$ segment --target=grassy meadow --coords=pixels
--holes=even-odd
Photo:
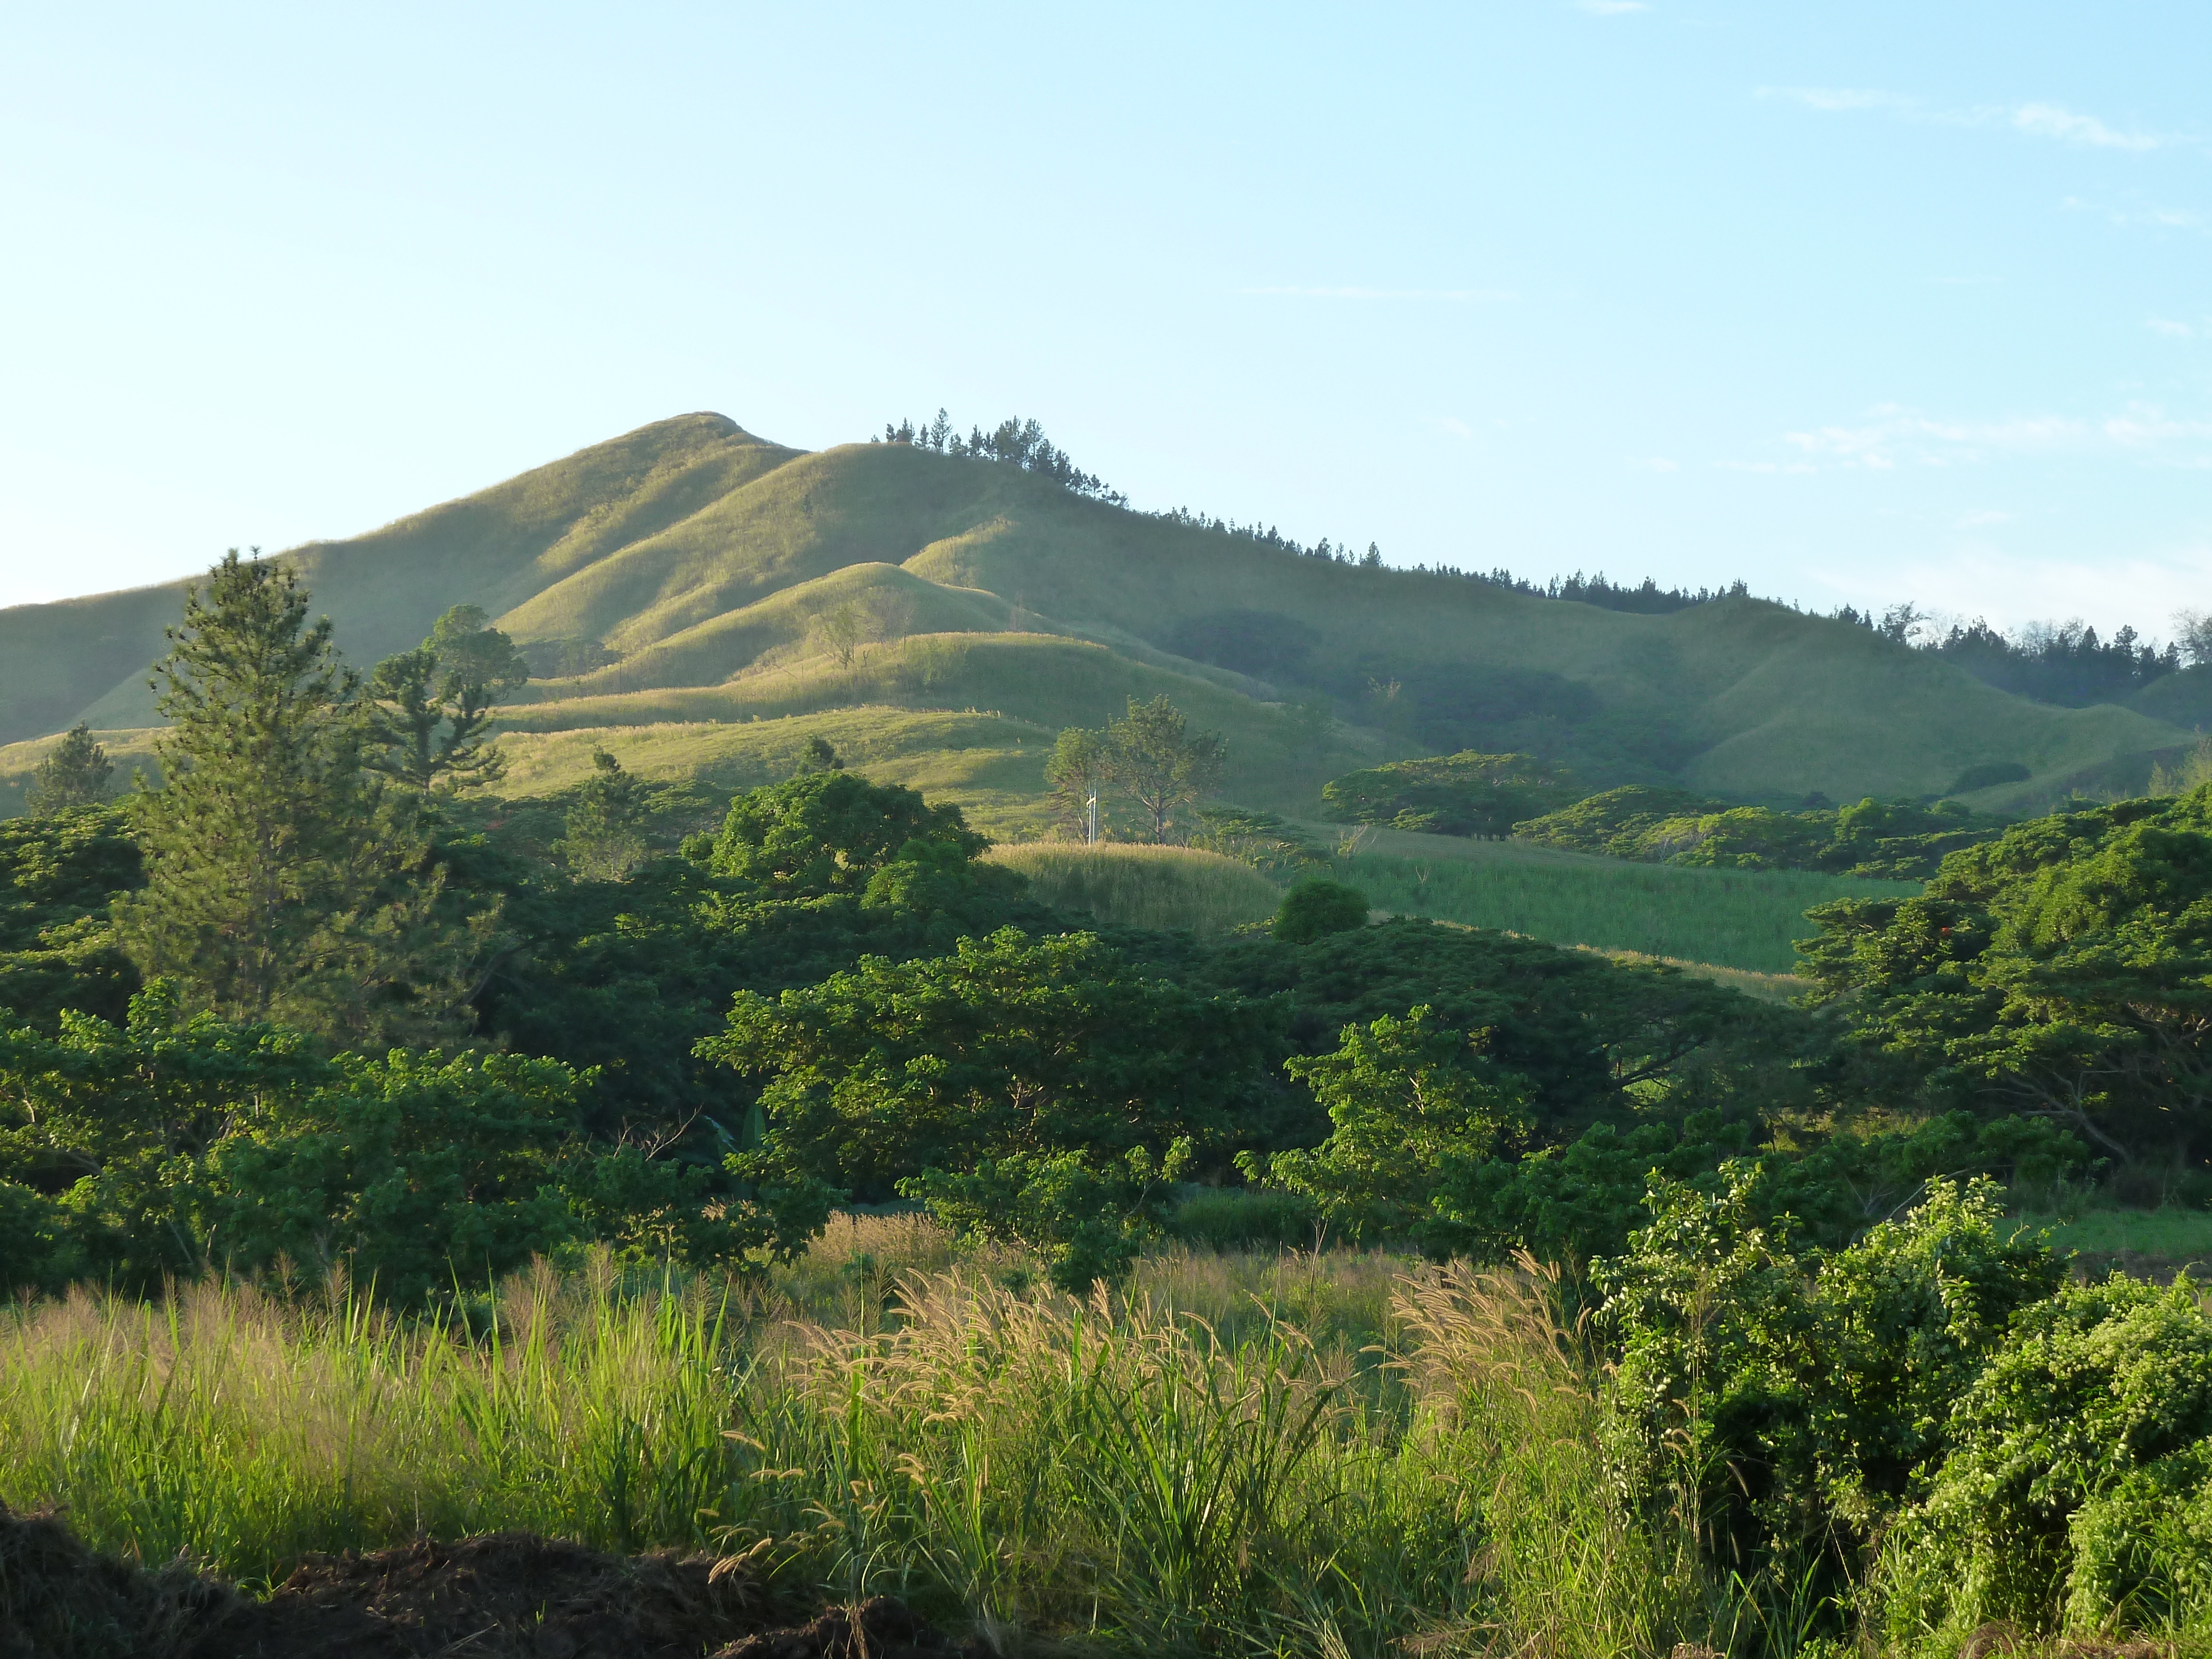
[[[1815,872],[1711,870],[1626,862],[1505,842],[1458,842],[1424,836],[1419,841],[1442,844],[1432,853],[1340,851],[1333,862],[1337,878],[1360,888],[1380,909],[1524,934],[1553,942],[1670,959],[1765,975],[1787,975],[1796,965],[1793,941],[1811,935],[1803,914],[1808,907],[1850,894],[1913,894],[1920,884],[1836,877]]]
[[[1189,848],[1110,843],[1089,848],[1072,842],[1045,842],[994,847],[988,859],[1027,877],[1035,895],[1060,910],[1091,913],[1100,923],[1150,929],[1188,928],[1200,934],[1216,933],[1272,918],[1280,902],[1282,890],[1245,862]]]
[[[1757,1598],[1702,1582],[1614,1510],[1600,1470],[1591,1355],[1555,1316],[1545,1280],[1357,1255],[1166,1254],[1149,1260],[1124,1293],[1079,1302],[1024,1286],[1018,1263],[956,1255],[933,1224],[914,1218],[844,1218],[802,1259],[755,1285],[628,1280],[602,1261],[566,1276],[544,1268],[499,1286],[459,1322],[398,1322],[337,1294],[285,1299],[207,1284],[152,1307],[90,1292],[0,1313],[0,1502],[62,1505],[88,1543],[157,1563],[181,1554],[255,1585],[277,1580],[302,1553],[523,1527],[629,1553],[659,1545],[740,1555],[836,1601],[896,1592],[937,1620],[979,1625],[1000,1647],[1042,1635],[1103,1649],[1378,1656],[1406,1644],[1487,1650],[1501,1639],[1568,1656],[1663,1652],[1677,1639],[1726,1644],[1762,1616]]]

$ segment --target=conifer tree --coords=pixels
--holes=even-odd
[[[289,564],[240,559],[234,549],[187,598],[153,684],[170,728],[157,743],[164,784],[140,797],[147,886],[115,907],[124,945],[146,975],[174,975],[227,1018],[280,1018],[342,1039],[427,1035],[456,1010],[473,930],[442,914],[438,879],[406,809],[362,775],[364,724],[356,678],[339,664],[328,618],[308,623],[308,594]]]
[[[455,790],[489,783],[504,775],[504,759],[484,737],[498,699],[528,678],[527,665],[506,635],[489,627],[483,611],[473,605],[456,605],[442,615],[422,647],[386,659],[374,671],[369,689],[368,766],[423,793],[442,782]]]
[[[114,769],[102,745],[94,740],[87,724],[80,722],[70,729],[36,768],[27,800],[31,812],[45,816],[106,799]]]

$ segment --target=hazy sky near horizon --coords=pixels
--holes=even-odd
[[[2212,607],[2212,11],[2195,3],[1772,5],[1742,0],[1503,0],[1443,7],[11,7],[0,15],[0,605],[137,585],[204,568],[226,547],[351,535],[665,415],[713,408],[781,442],[820,448],[945,407],[962,428],[1022,413],[1142,507],[1188,507],[1382,550],[1388,560],[1751,587],[1817,609],[1904,600],[2008,624],[2069,615],[2161,633],[2176,607]]]

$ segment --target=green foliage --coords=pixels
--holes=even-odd
[[[1131,799],[1139,809],[1147,838],[1156,844],[1166,841],[1177,813],[1212,791],[1218,783],[1226,759],[1226,749],[1218,732],[1190,732],[1186,715],[1163,693],[1145,702],[1131,696],[1124,716],[1109,725],[1102,745],[1104,775],[1109,781]]]
[[[750,1206],[719,1200],[703,1170],[582,1139],[583,1100],[594,1079],[555,1060],[501,1054],[448,1056],[395,1049],[381,1059],[322,1055],[302,1033],[185,1012],[174,982],[157,980],[133,1000],[123,1027],[70,1012],[51,1036],[21,1025],[0,1030],[0,1221],[21,1247],[0,1261],[1,1291],[90,1278],[137,1290],[220,1265],[259,1273],[281,1264],[311,1279],[337,1264],[388,1299],[415,1304],[464,1279],[509,1271],[556,1247],[597,1238],[656,1259],[708,1261],[736,1257],[767,1240]]]
[[[1965,807],[1948,801],[1928,806],[1868,799],[1840,810],[1823,808],[1790,812],[1704,800],[1679,790],[1632,786],[1607,791],[1513,826],[1514,837],[1534,844],[1635,860],[1691,866],[1753,870],[1815,870],[1888,879],[1925,878],[1948,853],[1996,837],[2003,826],[1976,818]]]
[[[2212,734],[2200,733],[2196,741],[2171,769],[2161,764],[2153,766],[2147,793],[2154,796],[2175,796],[2191,793],[2212,781]]]
[[[1201,807],[1197,814],[1200,829],[1189,838],[1191,847],[1240,860],[1264,873],[1277,878],[1309,872],[1325,862],[1322,854],[1296,828],[1274,813],[1239,806]]]
[[[485,738],[495,704],[529,679],[528,665],[505,634],[489,627],[484,611],[470,604],[447,610],[421,647],[386,659],[375,669],[368,685],[368,768],[424,793],[441,783],[453,790],[496,782],[504,774],[504,758]]]
[[[35,769],[26,803],[33,814],[52,814],[99,803],[107,798],[114,768],[103,746],[94,740],[88,725],[82,720],[70,729]]]
[[[1194,1143],[1186,1136],[1176,1138],[1157,1162],[1149,1146],[1133,1146],[1118,1158],[1075,1149],[984,1157],[970,1170],[929,1169],[899,1183],[902,1193],[926,1202],[933,1214],[960,1236],[1015,1243],[1042,1261],[1051,1282],[1063,1291],[1082,1294],[1098,1281],[1124,1279],[1144,1249],[1159,1240],[1172,1207],[1174,1184],[1191,1161]]]
[[[1273,1011],[1233,995],[1206,995],[1139,972],[1090,934],[1030,940],[1010,927],[981,940],[961,939],[948,957],[897,964],[880,957],[775,1000],[739,992],[723,1033],[701,1042],[700,1054],[763,1079],[762,1145],[731,1160],[738,1176],[796,1192],[812,1183],[880,1200],[906,1182],[969,1229],[994,1230],[1051,1251],[1075,1274],[1082,1263],[1120,1261],[1100,1231],[1134,1242],[1149,1234],[1164,1188],[1194,1153],[1219,1167],[1240,1135],[1263,1132],[1276,1092],[1268,1074],[1276,1042]]]
[[[1281,1152],[1262,1163],[1248,1158],[1247,1168],[1313,1204],[1318,1212],[1354,1243],[1409,1237],[1424,1246],[1434,1243],[1429,1225],[1439,1192],[1463,1188],[1474,1169],[1524,1136],[1528,1127],[1526,1085],[1500,1070],[1479,1052],[1482,1037],[1438,1025],[1431,1008],[1418,1006],[1403,1020],[1384,1016],[1365,1026],[1348,1025],[1334,1054],[1288,1060],[1290,1074],[1308,1085],[1334,1127],[1321,1147]]]
[[[2052,1117],[2122,1159],[2169,1147],[2197,1157],[2211,1143],[2212,1060],[2204,1039],[2212,1009],[2212,787],[2177,801],[2142,800],[2029,822],[1992,842],[1948,856],[1920,898],[1838,901],[1810,912],[1821,934],[1804,946],[1805,969],[1825,998],[1849,1006],[1856,1041],[1911,1067],[1930,1096]]]
[[[1525,754],[1484,754],[1468,750],[1440,758],[1396,762],[1337,778],[1323,787],[1322,796],[1336,816],[1349,822],[1383,824],[1407,830],[1498,840],[1512,833],[1516,823],[1559,810],[1582,793],[1569,771]]]
[[[1063,833],[1075,839],[1090,840],[1093,802],[1106,787],[1109,769],[1106,738],[1100,733],[1079,726],[1061,729],[1044,767],[1044,779],[1049,788],[1055,823]]]
[[[594,775],[580,789],[565,817],[565,834],[551,848],[580,880],[623,882],[647,860],[649,851],[644,831],[646,812],[636,781],[606,750],[593,750]]]
[[[1366,895],[1355,887],[1324,878],[1312,877],[1297,883],[1284,896],[1273,923],[1273,936],[1287,944],[1302,945],[1326,934],[1364,927],[1367,923],[1370,907]]]
[[[967,830],[957,807],[927,805],[919,794],[898,786],[877,786],[854,774],[823,771],[753,792],[735,800],[710,853],[714,872],[781,898],[796,899],[863,891],[880,870],[912,842],[938,842],[971,860],[989,844],[987,838]]]
[[[2070,1286],[2019,1313],[2005,1346],[1955,1401],[1946,1431],[1956,1449],[1928,1485],[1924,1502],[1903,1517],[1885,1560],[1881,1588],[1887,1624],[1899,1637],[1933,1631],[1953,1638],[1998,1620],[2031,1631],[2098,1636],[2120,1624],[2154,1627],[2200,1619],[2212,1572],[2212,1331],[2198,1289],[2185,1279],[2165,1290],[2116,1275],[2103,1283]]]
[[[1046,915],[1023,897],[1020,877],[971,857],[981,841],[962,828],[957,811],[933,809],[907,790],[873,785],[848,772],[792,778],[726,802],[722,831],[688,837],[683,857],[647,856],[619,883],[578,879],[579,867],[550,868],[518,815],[492,819],[479,807],[468,815],[483,827],[442,843],[439,853],[459,885],[497,897],[513,949],[493,963],[477,1002],[482,1030],[515,1051],[549,1054],[603,1073],[592,1109],[593,1128],[611,1132],[623,1118],[650,1125],[696,1124],[693,1156],[740,1136],[752,1093],[730,1073],[693,1055],[693,1044],[719,1028],[734,989],[775,994],[848,969],[871,951],[906,957],[945,951],[962,934],[980,935],[1012,921],[1040,927]],[[606,787],[636,803],[669,796],[666,786],[629,785],[626,771]],[[683,794],[655,812],[678,825],[697,809],[694,795]],[[568,802],[572,817],[587,810],[580,793]]]
[[[520,688],[530,677],[526,660],[507,635],[490,626],[490,619],[482,608],[470,603],[453,605],[438,618],[423,645],[433,653],[441,672],[466,684],[482,687],[495,698]]]
[[[1571,1139],[1595,1121],[1632,1123],[1643,1111],[1680,1112],[1741,1102],[1778,1112],[1813,1103],[1799,1066],[1817,1064],[1828,1049],[1826,1034],[1798,1011],[1765,1005],[1667,967],[1623,963],[1527,939],[1401,919],[1292,944],[1272,938],[1241,937],[1221,946],[1194,969],[1193,977],[1255,998],[1280,996],[1288,1006],[1290,1051],[1310,1055],[1336,1049],[1346,1029],[1429,1005],[1439,1028],[1486,1034],[1482,1052],[1499,1067],[1527,1080],[1542,1144]],[[1320,1141],[1328,1130],[1317,1112],[1302,1144]]]
[[[114,905],[122,942],[143,973],[174,975],[224,1016],[250,1022],[278,1014],[322,1033],[359,1040],[450,1030],[489,917],[471,930],[439,904],[441,877],[428,866],[411,811],[362,777],[362,716],[353,678],[338,665],[327,620],[307,624],[307,595],[288,564],[240,561],[234,551],[212,571],[206,590],[191,589],[169,654],[158,666],[163,712],[173,724],[160,742],[164,787],[140,796],[138,823],[148,883]]]
[[[1729,1165],[1725,1189],[1711,1194],[1662,1180],[1651,1191],[1652,1220],[1604,1270],[1601,1322],[1620,1348],[1603,1431],[1616,1481],[1643,1512],[1692,1515],[1705,1551],[1729,1568],[1747,1573],[1777,1558],[1850,1568],[1922,1480],[1941,1466],[1958,1430],[1952,1407],[1996,1351],[2013,1317],[2057,1289],[2063,1268],[2039,1242],[2010,1236],[1993,1184],[1931,1182],[1926,1199],[1900,1220],[1882,1222],[1851,1247],[1825,1258],[1794,1249],[1786,1220],[1762,1224],[1750,1166]]]
[[[64,1007],[118,1020],[139,983],[137,969],[118,945],[107,913],[111,901],[138,886],[143,879],[140,854],[123,809],[110,807],[0,821],[0,1008],[49,1028]]]

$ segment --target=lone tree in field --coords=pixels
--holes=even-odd
[[[816,618],[816,628],[832,653],[837,657],[841,667],[849,669],[854,655],[868,629],[870,619],[859,605],[848,599],[831,606]]]
[[[1088,803],[1106,787],[1108,774],[1106,738],[1100,732],[1072,726],[1061,731],[1044,769],[1045,780],[1052,790],[1055,817],[1061,826],[1075,836],[1087,838],[1089,828]]]
[[[380,662],[370,681],[368,768],[425,793],[441,782],[455,790],[496,781],[504,773],[504,758],[483,738],[497,702],[528,678],[527,665],[506,635],[489,626],[484,611],[473,605],[457,605],[443,615],[421,647]]]
[[[32,813],[46,815],[96,803],[107,798],[114,767],[102,746],[95,741],[87,724],[81,722],[71,728],[35,769],[27,801]]]
[[[173,975],[227,1018],[252,1020],[275,1016],[347,1040],[429,1034],[459,1003],[471,929],[438,914],[440,882],[405,812],[362,775],[364,720],[356,678],[338,664],[328,618],[308,623],[308,597],[289,565],[240,560],[234,549],[186,599],[182,624],[167,630],[172,649],[156,668],[157,705],[171,726],[157,744],[164,785],[144,797],[141,836],[148,884],[115,907],[124,945],[144,973]]]
[[[1176,810],[1203,797],[1217,785],[1225,758],[1225,747],[1218,732],[1189,733],[1184,714],[1163,694],[1143,704],[1130,697],[1126,715],[1109,726],[1105,741],[1107,777],[1136,802],[1151,822],[1152,841],[1164,842]]]

